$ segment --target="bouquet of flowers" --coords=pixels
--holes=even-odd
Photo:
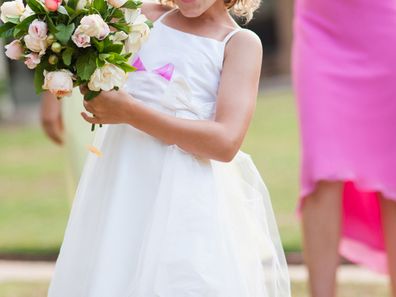
[[[132,55],[138,51],[142,43],[147,39],[152,23],[139,11],[142,3],[136,0],[26,0],[26,4],[21,0],[5,1],[0,8],[2,24],[0,28],[0,37],[15,39],[6,46],[6,56],[15,60],[23,60],[27,67],[35,70],[34,81],[37,93],[48,90],[55,95],[58,99],[71,94],[73,88],[80,85],[87,85],[89,91],[84,99],[89,100],[98,95],[102,90],[109,91],[121,87],[126,81],[127,73],[136,70],[129,63]]]

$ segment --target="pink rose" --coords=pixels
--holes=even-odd
[[[62,0],[45,0],[45,7],[50,11],[57,11],[57,10],[61,4],[62,2]]]
[[[78,27],[75,31],[72,37],[73,42],[79,47],[85,48],[91,46],[90,40],[90,36],[89,36],[83,32],[82,33],[81,27]]]
[[[47,24],[44,22],[36,19],[29,25],[29,29],[28,31],[29,35],[36,39],[44,39],[47,37],[48,27],[47,29]]]
[[[24,64],[30,69],[35,69],[37,66],[41,61],[40,56],[36,53],[31,53],[25,56],[25,59],[26,57]]]
[[[19,40],[15,40],[5,46],[6,51],[5,54],[8,58],[15,60],[19,60],[23,54],[24,50],[22,46],[22,44]]]
[[[44,82],[43,89],[48,90],[53,94],[58,97],[70,96],[72,94],[73,86],[73,79],[72,81],[73,74],[69,71],[65,69],[54,71],[50,72],[44,71]]]

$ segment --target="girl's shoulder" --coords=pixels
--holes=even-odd
[[[226,42],[225,50],[245,49],[245,51],[249,52],[249,49],[256,50],[259,48],[262,49],[262,44],[260,39],[258,35],[254,32],[248,29],[242,28],[238,28],[234,30],[234,31]]]
[[[261,41],[257,34],[250,30],[246,29],[241,29],[235,31],[226,43],[224,50],[224,63],[230,63],[239,69],[241,65],[237,64],[239,63],[257,65],[257,67],[261,67],[262,58],[263,54],[263,49]]]
[[[168,11],[172,9],[172,7],[168,6],[158,3],[148,2],[144,2],[141,9],[142,9],[142,13],[149,19],[154,22],[155,21],[163,14]]]

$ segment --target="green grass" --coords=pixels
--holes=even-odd
[[[48,283],[23,283],[9,282],[11,283],[0,284],[0,297],[45,297],[47,292],[48,287]],[[343,284],[339,286],[339,297],[384,297],[389,296],[387,287],[383,285],[355,284]],[[292,286],[293,293],[292,294],[293,297],[309,297],[307,289],[307,285],[304,283],[293,283]]]
[[[271,195],[273,206],[281,234],[284,247],[286,251],[295,251],[301,249],[299,224],[295,212],[298,194],[298,183],[299,151],[297,122],[295,108],[293,99],[289,92],[268,96],[263,96],[258,102],[255,116],[244,144],[243,149],[251,155],[269,189]]]
[[[67,220],[69,205],[64,169],[64,153],[62,149],[52,144],[44,135],[39,127],[20,127],[16,128],[0,127],[0,254],[55,254],[60,246]],[[257,111],[243,149],[252,156],[268,186],[271,193],[274,207],[286,251],[292,251],[300,249],[300,235],[295,210],[298,187],[298,142],[294,104],[289,93],[262,97],[258,102]]]
[[[62,240],[68,209],[68,203],[65,190],[63,167],[64,163],[62,150],[51,144],[38,128],[0,128],[0,135],[0,253],[25,254],[51,254],[56,253]]]

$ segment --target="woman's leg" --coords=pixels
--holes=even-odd
[[[334,297],[336,294],[336,273],[339,262],[339,245],[341,229],[341,215],[342,199],[343,183],[339,182],[318,182],[315,190],[312,194],[305,198],[302,213],[302,217],[304,240],[304,257],[309,272],[311,297]]]
[[[385,243],[387,252],[388,260],[388,265],[391,283],[392,287],[393,297],[396,297],[396,230],[396,202],[389,199],[381,198],[381,208],[383,220],[383,224],[385,239]]]

